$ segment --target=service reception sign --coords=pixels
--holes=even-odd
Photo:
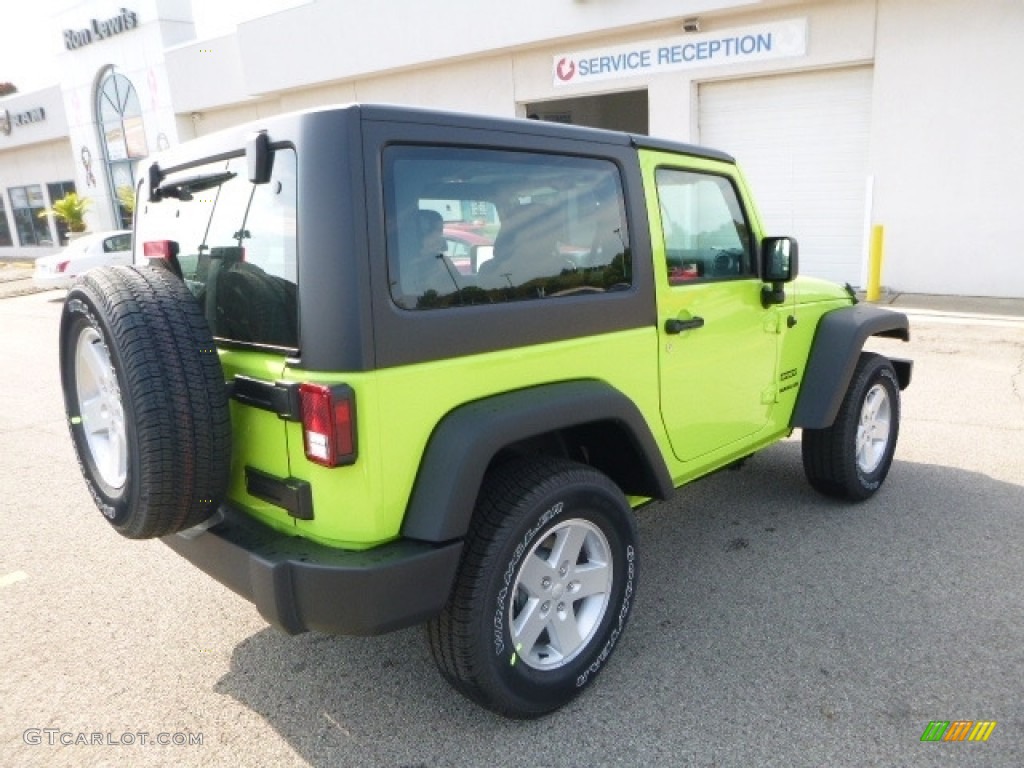
[[[582,51],[555,56],[553,62],[553,81],[556,87],[690,69],[761,61],[779,58],[805,56],[807,48],[807,19],[799,19],[703,34],[692,34],[651,42]]]

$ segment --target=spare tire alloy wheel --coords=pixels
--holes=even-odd
[[[891,467],[899,431],[900,413],[900,392],[898,378],[890,361],[877,353],[862,353],[833,425],[824,429],[805,429],[802,438],[802,453],[805,472],[812,486],[826,495],[857,500],[868,499],[882,485]]]
[[[536,717],[563,706],[594,680],[619,642],[634,599],[637,575],[635,520],[627,500],[610,479],[590,467],[558,459],[525,459],[508,464],[488,474],[466,544],[462,566],[448,607],[427,627],[431,650],[442,674],[467,697],[501,714],[519,718]]]
[[[74,381],[80,413],[78,422],[84,434],[87,448],[97,475],[95,480],[104,488],[106,496],[113,496],[124,487],[127,471],[127,443],[122,402],[116,374],[103,338],[95,327],[85,325],[78,336],[74,354]]]
[[[119,533],[132,539],[164,536],[198,524],[210,516],[225,496],[230,462],[231,431],[226,388],[216,348],[200,308],[182,281],[165,269],[116,267],[90,270],[71,287],[62,312],[59,343],[62,386],[72,440],[83,475],[99,509]]]

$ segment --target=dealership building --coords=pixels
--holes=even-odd
[[[241,23],[233,34],[198,40],[188,0],[91,0],[69,3],[52,20],[52,48],[39,54],[58,57],[59,84],[0,99],[0,257],[34,258],[54,251],[64,234],[56,221],[37,215],[70,190],[91,199],[90,230],[131,226],[122,191],[133,188],[142,159],[166,147],[228,127],[289,111],[347,102],[389,102],[609,128],[716,147],[736,156],[751,183],[769,234],[793,235],[801,242],[801,272],[864,287],[871,227],[884,226],[883,285],[897,292],[1024,297],[1024,260],[1015,250],[1024,203],[1024,86],[1024,2],[1017,0],[529,0],[507,3],[405,0],[357,4],[351,0],[297,1],[285,10]]]

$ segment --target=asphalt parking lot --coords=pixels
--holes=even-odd
[[[639,512],[641,569],[636,610],[616,656],[591,690],[564,710],[535,722],[511,722],[482,711],[448,688],[435,671],[418,628],[376,638],[288,637],[265,626],[253,608],[155,542],[130,542],[117,537],[97,512],[79,475],[64,423],[57,369],[56,337],[63,294],[52,291],[0,299],[0,612],[0,765],[21,766],[686,766],[1023,765],[1024,746],[1024,318],[983,303],[965,310],[912,305],[913,343],[875,345],[915,359],[914,383],[904,396],[902,431],[892,472],[881,493],[856,507],[822,499],[804,482],[797,437],[755,456],[742,470],[719,473]],[[929,722],[996,721],[986,742],[921,742]]]

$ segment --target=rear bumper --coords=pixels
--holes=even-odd
[[[337,634],[374,635],[417,624],[439,613],[447,601],[460,559],[462,541],[438,545],[403,539],[366,551],[338,550],[277,532],[226,506],[204,524],[161,539],[170,548],[252,603],[267,621],[292,635],[309,630]]]

